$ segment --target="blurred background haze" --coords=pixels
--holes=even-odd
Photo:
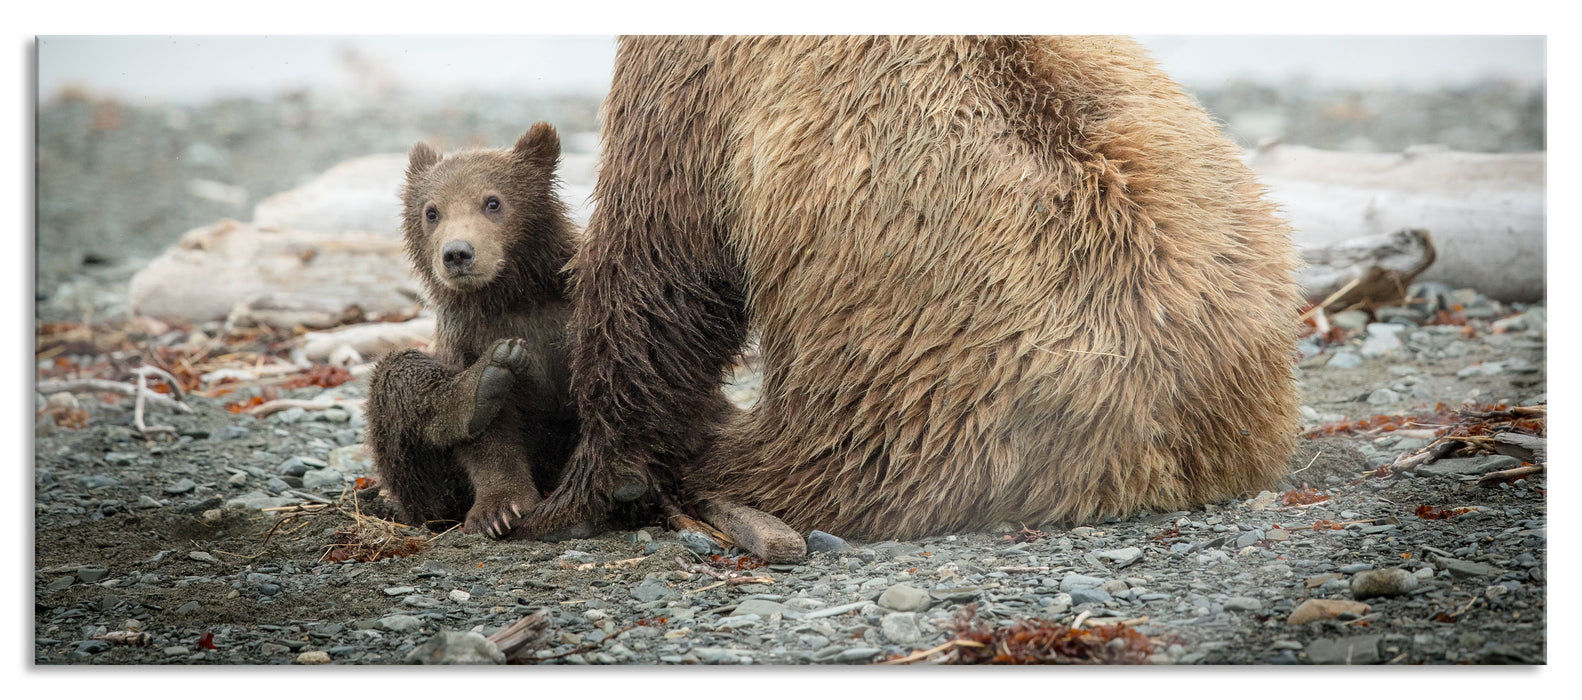
[[[569,165],[590,162],[597,147],[598,105],[608,87],[616,40],[609,36],[476,37],[390,36],[45,36],[37,38],[37,304],[39,318],[79,318],[87,311],[116,314],[131,273],[190,229],[227,217],[247,222],[261,199],[298,186],[338,163],[370,153],[402,153],[423,139],[443,148],[508,145],[533,122],[547,119],[560,129],[568,158],[567,185],[591,187],[591,165],[578,171]],[[1396,152],[1413,145],[1435,143],[1470,152],[1517,152],[1545,150],[1546,38],[1538,36],[1151,36],[1138,37],[1244,148],[1274,140],[1341,151]]]

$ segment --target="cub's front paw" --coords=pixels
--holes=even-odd
[[[475,435],[482,431],[493,419],[520,378],[526,374],[529,359],[525,341],[517,338],[498,340],[486,351],[481,361],[486,363],[478,374],[478,382],[474,395],[474,405],[467,428],[469,434]]]

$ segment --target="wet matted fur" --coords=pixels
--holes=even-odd
[[[470,531],[502,536],[516,513],[528,511],[553,486],[577,439],[578,426],[569,388],[565,326],[569,314],[563,269],[577,243],[574,229],[555,190],[560,143],[552,126],[539,122],[508,149],[463,151],[444,157],[421,142],[412,149],[403,196],[403,225],[406,247],[436,318],[436,336],[430,353],[410,349],[382,359],[371,378],[368,405],[368,442],[385,492],[394,497],[404,520],[443,527],[464,519]]]
[[[1299,422],[1292,363],[1298,300],[1288,228],[1215,123],[1132,41],[1118,38],[768,37],[622,38],[604,114],[604,143],[593,218],[571,265],[573,391],[584,423],[565,483],[520,526],[525,535],[557,529],[652,489],[761,508],[793,526],[863,539],[907,538],[1014,523],[1077,522],[1144,509],[1167,511],[1272,487],[1284,470]],[[717,388],[752,326],[761,334],[763,396],[752,411],[734,412]]]

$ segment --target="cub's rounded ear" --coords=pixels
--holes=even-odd
[[[538,122],[531,126],[523,136],[519,138],[515,145],[514,150],[524,156],[545,159],[552,161],[559,158],[561,150],[560,141],[557,133],[553,126],[546,122]]]
[[[419,142],[413,146],[410,152],[407,173],[409,179],[420,175],[425,172],[440,160],[440,154],[425,142]]]

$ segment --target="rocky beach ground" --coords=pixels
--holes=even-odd
[[[1306,433],[1279,489],[1180,512],[1147,513],[1069,529],[1010,522],[997,531],[888,542],[860,542],[812,532],[805,562],[761,566],[702,537],[657,526],[558,543],[494,542],[476,534],[407,532],[369,518],[382,512],[364,485],[372,470],[361,448],[363,381],[331,376],[298,388],[275,387],[272,398],[341,402],[329,410],[290,409],[259,418],[230,409],[266,392],[259,386],[216,397],[186,396],[191,415],[150,406],[146,420],[175,430],[146,440],[129,397],[80,390],[72,406],[38,396],[33,449],[33,663],[38,664],[393,664],[419,661],[548,664],[856,665],[895,662],[1065,661],[1157,664],[1548,664],[1547,481],[1544,471],[1485,477],[1547,462],[1547,452],[1495,443],[1493,433],[1546,434],[1546,305],[1497,303],[1471,291],[1429,285],[1414,289],[1415,304],[1330,315],[1335,332],[1303,340],[1294,370],[1302,389]],[[436,132],[504,144],[538,118],[593,119],[581,106],[512,112],[474,124],[494,103],[424,115],[384,128],[391,115],[364,114],[366,141],[320,148],[305,134],[290,151],[262,136],[282,125],[332,123],[347,114],[307,98],[162,111],[68,100],[40,106],[37,380],[50,382],[101,362],[132,363],[134,354],[226,337],[264,353],[281,338],[228,336],[221,324],[169,325],[125,319],[125,282],[137,265],[185,229],[220,216],[244,217],[248,203],[352,155],[399,150]],[[531,614],[540,626],[509,660],[488,638]],[[1459,451],[1416,465],[1403,462],[1460,429]],[[739,372],[732,398],[748,403],[757,387],[750,363]],[[122,161],[151,148],[174,160],[142,171]],[[267,165],[271,153],[303,154],[301,169]],[[245,189],[232,198],[194,178]],[[131,343],[99,354],[107,335]],[[238,185],[248,167],[270,172]],[[94,196],[125,207],[112,216]]]
[[[1100,647],[1095,658],[1160,664],[1437,663],[1546,663],[1547,496],[1543,474],[1479,485],[1479,476],[1543,458],[1454,455],[1390,477],[1369,474],[1430,444],[1438,427],[1457,420],[1456,411],[1431,406],[1542,406],[1546,402],[1544,306],[1532,306],[1504,318],[1413,328],[1405,317],[1366,327],[1350,341],[1325,348],[1308,340],[1298,371],[1312,437],[1304,438],[1281,490],[1176,513],[1150,513],[1064,530],[1024,531],[1022,527],[901,542],[848,542],[816,532],[806,562],[735,570],[739,558],[702,538],[654,527],[559,543],[494,542],[474,534],[404,532],[386,546],[411,553],[372,562],[334,561],[367,502],[342,499],[369,472],[356,411],[292,409],[260,419],[224,409],[238,397],[187,397],[194,415],[150,413],[178,430],[176,439],[143,440],[135,430],[130,402],[82,398],[88,425],[74,430],[44,418],[35,446],[35,662],[40,663],[400,663],[421,658],[474,658],[489,635],[539,609],[551,615],[549,637],[520,662],[564,664],[866,664],[901,658],[962,638],[966,619],[990,630],[1026,620],[1124,626],[1147,639],[1136,647]],[[332,389],[301,388],[280,396],[356,399],[364,389],[353,381]],[[1388,431],[1355,422],[1377,415],[1419,415],[1419,425]],[[111,633],[145,633],[147,645],[116,644]],[[1495,315],[1516,311],[1473,297]],[[750,373],[737,394],[753,392]]]

